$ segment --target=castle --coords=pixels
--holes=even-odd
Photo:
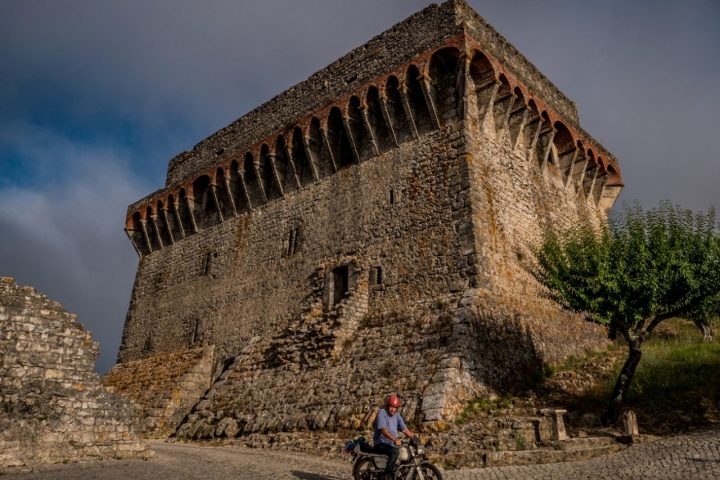
[[[195,398],[174,402],[176,422],[163,432],[194,438],[233,436],[241,433],[314,429],[358,428],[385,393],[398,391],[406,401],[404,416],[414,422],[438,422],[453,418],[466,399],[497,392],[547,364],[604,344],[604,331],[544,299],[527,269],[532,247],[546,228],[601,222],[623,188],[618,161],[580,126],[575,105],[462,0],[451,0],[423,9],[169,161],[166,186],[129,206],[124,229],[141,257],[116,365],[107,382],[130,390],[137,372],[145,371],[145,378],[166,377],[170,358],[210,355],[213,367],[202,369]],[[157,402],[151,383],[135,390],[138,402]]]

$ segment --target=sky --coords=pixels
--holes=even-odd
[[[100,341],[99,373],[105,373],[115,362],[138,259],[123,230],[126,206],[163,186],[168,160],[214,132],[432,2],[416,0],[207,0],[127,0],[120,2],[89,0],[0,0],[0,276],[11,276],[61,302]],[[720,52],[720,3],[715,0],[543,0],[469,0],[472,6],[577,104],[581,125],[619,159],[625,184],[619,203],[637,201],[649,208],[665,198],[697,211],[720,205],[720,162],[715,146],[720,137]]]

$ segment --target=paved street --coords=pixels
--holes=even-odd
[[[3,480],[129,480],[180,480],[203,479],[224,480],[269,479],[332,480],[349,479],[351,464],[307,455],[293,454],[275,450],[257,450],[233,446],[215,447],[181,444],[166,444],[158,442],[152,444],[157,456],[148,461],[107,461],[89,464],[73,464],[44,467],[32,473],[3,475]],[[587,461],[517,467],[500,467],[481,469],[464,469],[446,472],[446,480],[528,479],[720,479],[720,430],[665,438],[656,442],[637,445],[616,454]]]

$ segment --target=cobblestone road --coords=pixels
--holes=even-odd
[[[256,450],[233,446],[213,447],[183,444],[152,443],[156,456],[148,461],[109,461],[87,464],[73,464],[44,467],[30,473],[10,473],[3,476],[3,480],[184,480],[204,479],[223,480],[275,479],[330,480],[349,479],[351,464],[307,455],[299,455],[273,450]],[[586,461],[517,467],[500,467],[481,469],[464,469],[446,472],[446,480],[528,479],[720,479],[720,430],[677,436],[635,446],[616,454]]]

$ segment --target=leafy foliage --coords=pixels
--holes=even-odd
[[[657,208],[644,212],[638,205],[627,209],[596,231],[586,226],[572,230],[561,236],[549,231],[543,244],[537,251],[538,265],[534,272],[537,279],[547,288],[551,297],[567,309],[585,313],[593,320],[610,326],[611,335],[618,331],[625,336],[647,335],[663,319],[676,316],[700,320],[708,319],[720,310],[720,244],[714,210],[699,215],[665,202]]]
[[[612,218],[597,231],[585,225],[560,235],[548,231],[543,243],[536,251],[537,265],[533,272],[538,281],[547,288],[548,295],[566,309],[585,313],[591,320],[608,325],[611,339],[619,332],[628,343],[628,357],[618,376],[604,420],[607,424],[616,422],[634,374],[642,355],[641,347],[643,342],[663,320],[674,317],[685,317],[699,324],[708,324],[710,318],[720,311],[720,238],[714,210],[697,214],[664,201],[656,208],[645,212],[637,205]]]

